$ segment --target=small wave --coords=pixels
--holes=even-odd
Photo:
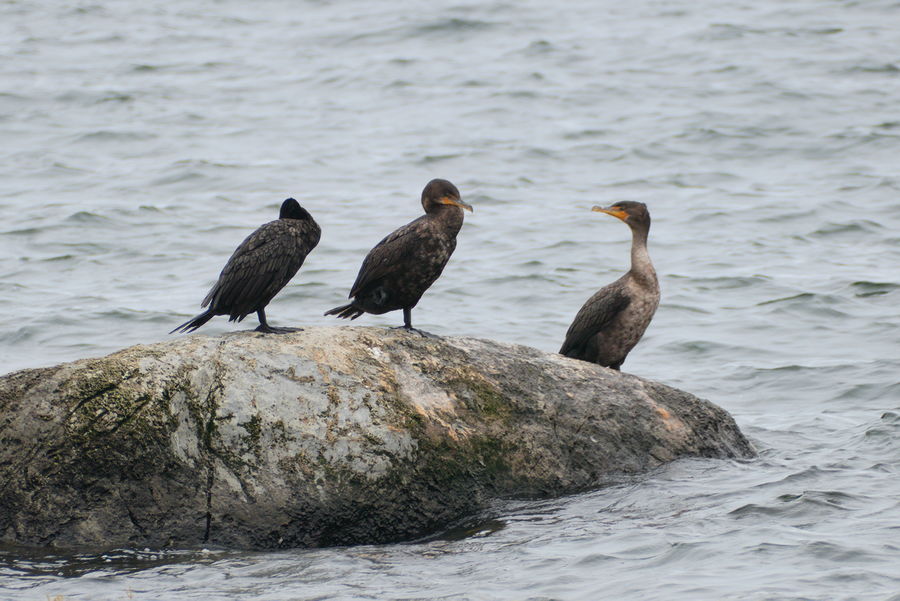
[[[571,240],[561,240],[543,247],[542,250],[553,250],[563,248],[581,248],[582,244],[578,242]],[[570,268],[562,268],[562,267],[558,269],[564,270],[575,271],[579,271],[578,269]]]
[[[848,223],[830,223],[817,229],[809,234],[810,237],[823,238],[862,234],[869,235],[875,230],[883,230],[884,226],[876,222],[868,220],[860,220]]]
[[[101,142],[110,141],[114,142],[123,141],[140,141],[155,138],[157,135],[147,132],[121,131],[105,130],[102,130],[80,135],[75,139],[75,143],[101,141]]]
[[[556,278],[549,274],[530,274],[526,275],[508,275],[485,279],[485,282],[491,285],[497,285],[527,282],[545,282],[554,284],[557,283]]]
[[[494,28],[496,24],[489,22],[480,20],[459,18],[450,18],[448,19],[443,19],[415,27],[410,31],[414,35],[440,33],[467,32],[488,30]]]
[[[19,94],[11,92],[4,91],[0,91],[0,100],[30,101],[33,100],[26,96]]]
[[[675,274],[670,274],[666,277],[673,279],[682,279],[687,280],[699,290],[704,291],[729,290],[750,287],[765,283],[771,279],[769,276],[758,275],[750,276],[699,277]]]
[[[703,31],[693,35],[694,38],[704,41],[724,41],[738,39],[751,32],[750,28],[726,23],[712,23]]]
[[[525,150],[524,153],[527,157],[532,158],[554,158],[558,155],[555,151],[548,148],[534,147],[530,147]]]
[[[563,134],[563,138],[569,140],[579,140],[587,138],[607,137],[614,133],[608,129],[586,129],[584,130],[576,131]]]
[[[523,99],[534,99],[539,98],[541,94],[532,90],[510,90],[508,91],[503,91],[493,94],[492,97]]]
[[[893,411],[887,411],[881,415],[877,423],[868,427],[863,433],[863,437],[867,443],[883,443],[892,447],[896,447],[900,436],[900,413]],[[894,398],[896,399],[896,391],[894,391]]]
[[[816,36],[828,36],[842,33],[844,29],[840,27],[808,27],[804,28],[790,27],[752,27],[727,23],[713,23],[706,30],[694,36],[702,40],[719,41],[738,39],[748,36],[768,36],[791,37]]]
[[[71,260],[78,258],[80,258],[73,254],[62,254],[64,255],[59,255],[41,259],[42,262],[57,262]]]
[[[198,159],[183,159],[170,163],[172,167],[180,168],[184,167],[195,168],[206,168],[227,169],[242,168],[247,166],[243,163],[228,163]]]
[[[108,218],[96,213],[88,211],[79,211],[67,217],[65,221],[75,223],[102,223],[110,221]]]
[[[847,72],[852,73],[877,74],[889,74],[893,75],[900,74],[900,67],[893,63],[885,63],[881,64],[871,64],[855,65],[846,69]]]
[[[130,94],[122,92],[109,92],[104,94],[95,101],[98,103],[108,103],[106,102],[125,103],[132,102],[135,98]]]
[[[528,45],[524,50],[525,54],[530,55],[543,55],[552,53],[557,50],[556,46],[547,40],[535,40]]]
[[[695,340],[687,340],[665,344],[660,348],[664,351],[673,355],[688,354],[694,354],[702,356],[713,356],[718,358],[744,355],[753,347],[734,345],[708,340],[697,339]]]
[[[427,155],[418,160],[418,164],[423,165],[429,165],[449,160],[458,158],[464,155],[460,153],[449,153],[445,154]]]
[[[149,73],[158,71],[167,68],[161,65],[139,64],[133,64],[130,69],[132,72],[139,73]]]
[[[711,315],[714,313],[708,310],[697,307],[698,306],[687,305],[669,302],[670,303],[666,303],[666,309],[672,311],[672,310],[677,311],[685,312],[695,314],[700,314]]]
[[[816,295],[812,293],[800,293],[795,295],[774,299],[763,301],[755,305],[758,306],[764,306],[772,304],[782,303],[791,301],[804,300],[810,300],[816,297]]]
[[[765,504],[759,503],[752,503],[746,504],[731,511],[727,514],[737,519],[768,517],[776,517],[808,520],[813,522],[829,514],[850,511],[859,504],[860,499],[853,495],[839,491],[823,491],[810,490],[799,493],[787,493],[779,495],[772,503]]]
[[[179,160],[172,164],[169,169],[172,173],[159,177],[153,181],[153,185],[167,185],[188,182],[195,182],[211,177],[207,174],[222,169],[233,169],[243,167],[243,165],[218,163],[201,160]]]
[[[40,233],[47,230],[46,228],[33,227],[25,228],[2,232],[2,235],[32,235]]]
[[[866,297],[886,295],[896,290],[900,289],[900,284],[889,282],[880,282],[858,281],[851,284],[851,287],[854,291],[855,296],[864,298]]]
[[[844,299],[828,294],[800,293],[795,295],[763,301],[755,305],[759,307],[771,307],[771,311],[776,314],[783,313],[802,313],[809,316],[813,316],[817,319],[842,319],[851,315],[847,311],[837,308],[837,305],[845,303]]]
[[[454,542],[475,538],[484,538],[506,529],[507,525],[504,521],[493,518],[478,518],[466,520],[435,535],[430,536],[420,540],[419,542],[443,541]]]

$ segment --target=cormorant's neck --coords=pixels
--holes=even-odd
[[[429,218],[440,222],[443,228],[449,230],[453,236],[461,229],[464,218],[464,212],[462,208],[454,205],[445,205],[441,204],[431,210],[427,214]]]
[[[633,228],[632,233],[631,262],[631,271],[638,279],[647,283],[656,283],[656,273],[651,261],[647,246],[649,228]]]

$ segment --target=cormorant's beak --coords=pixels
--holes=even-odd
[[[455,199],[447,196],[443,196],[439,201],[441,204],[445,204],[457,206],[467,210],[474,213],[473,207],[467,203],[464,202],[460,199]]]
[[[626,221],[628,217],[628,213],[616,205],[612,205],[612,206],[605,208],[598,206],[593,206],[591,211],[597,212],[601,212],[615,217],[623,221]]]

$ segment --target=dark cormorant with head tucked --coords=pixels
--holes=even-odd
[[[647,250],[647,242],[651,219],[645,204],[637,202],[623,201],[606,208],[595,206],[591,210],[608,214],[623,220],[632,229],[631,269],[623,276],[614,282],[602,288],[589,299],[580,310],[568,330],[560,353],[566,356],[592,362],[618,370],[631,350],[641,338],[659,305],[660,293],[657,277]]]
[[[218,280],[200,305],[209,309],[169,332],[192,332],[217,315],[229,315],[229,321],[241,322],[248,314],[255,312],[260,322],[255,331],[269,333],[287,333],[300,328],[272,327],[267,323],[264,309],[276,294],[285,286],[301,267],[306,257],[319,242],[321,230],[310,214],[292,197],[283,202],[278,219],[264,224],[246,238],[233,253],[223,269]]]
[[[420,199],[426,214],[396,230],[381,241],[367,254],[349,294],[353,302],[329,310],[324,314],[353,319],[365,313],[381,314],[402,308],[404,316],[404,328],[412,330],[411,311],[423,294],[441,274],[456,245],[456,237],[463,223],[463,209],[474,211],[470,205],[462,201],[458,189],[447,180],[435,179],[426,184]]]

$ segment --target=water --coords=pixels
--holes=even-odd
[[[278,2],[40,2],[0,2],[0,363],[5,371],[100,355],[131,344],[158,341],[193,313],[234,247],[256,226],[275,217],[282,198],[294,195],[323,225],[323,239],[293,283],[269,306],[273,325],[337,324],[320,314],[343,300],[366,251],[391,229],[419,215],[418,192],[431,177],[450,178],[472,205],[450,266],[413,313],[415,325],[439,334],[480,336],[557,350],[570,319],[593,290],[617,277],[627,264],[628,228],[588,208],[617,199],[644,200],[652,210],[651,252],[662,281],[663,304],[643,341],[625,363],[625,370],[687,389],[728,408],[761,452],[750,462],[688,460],[593,493],[551,501],[502,504],[433,538],[402,545],[258,553],[217,550],[130,550],[63,557],[10,548],[0,552],[0,599],[130,600],[173,599],[721,600],[900,599],[900,171],[900,58],[897,54],[900,3],[893,1],[628,2]],[[362,318],[367,325],[398,325],[400,314]],[[211,336],[233,328],[219,317],[201,330]]]

